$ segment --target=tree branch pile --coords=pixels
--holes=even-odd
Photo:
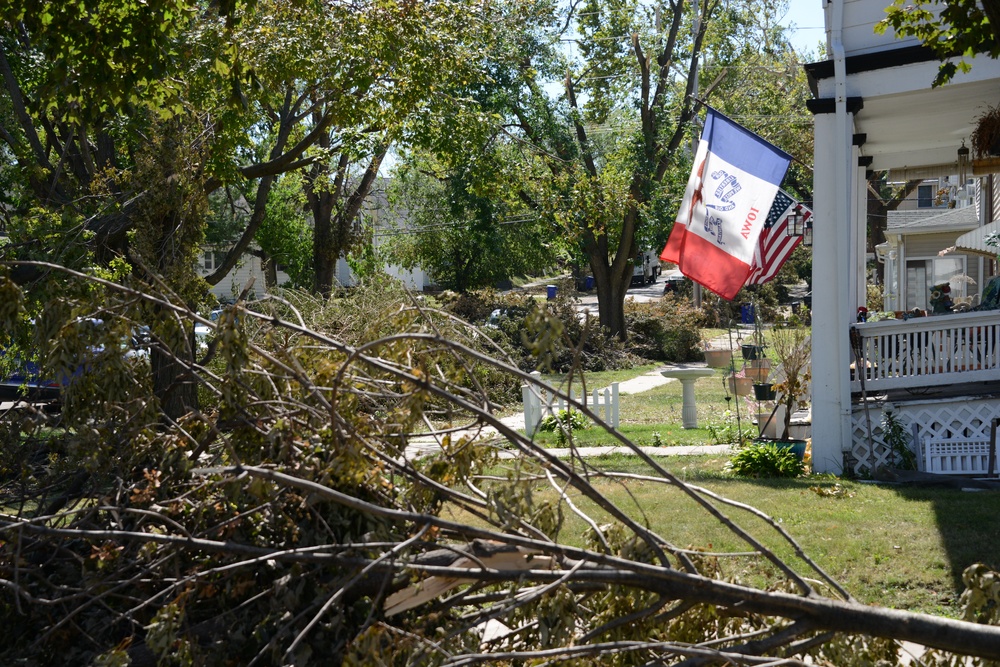
[[[491,355],[487,336],[382,284],[339,301],[319,302],[295,294],[232,307],[214,323],[149,285],[120,284],[66,271],[90,287],[37,312],[34,343],[50,371],[73,357],[89,359],[65,390],[60,413],[23,408],[0,414],[0,614],[7,629],[5,664],[473,665],[487,662],[579,665],[844,664],[862,657],[895,662],[900,639],[959,654],[1000,661],[1000,627],[860,605],[809,557],[777,522],[756,510],[679,480],[619,435],[646,467],[642,482],[662,484],[745,544],[741,553],[713,553],[709,545],[680,546],[652,530],[642,507],[613,501],[606,490],[622,482],[576,457],[560,459],[496,418],[496,397],[534,379]],[[205,410],[174,420],[164,419],[149,389],[149,369],[141,355],[122,361],[120,340],[138,321],[134,314],[152,306],[173,314],[181,337],[196,323],[212,328],[211,344],[195,353],[184,380],[196,384]],[[25,327],[27,312],[2,308],[5,331]],[[24,305],[15,284],[0,276],[0,301]],[[107,323],[94,331],[72,325],[87,317]],[[588,527],[582,540],[568,529],[572,519]],[[979,591],[990,586],[980,571]]]

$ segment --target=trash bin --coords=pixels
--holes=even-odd
[[[593,276],[586,276],[584,280],[584,287],[586,291],[594,289],[595,283]]]
[[[547,285],[547,300],[551,300],[555,299],[557,290],[557,286],[553,285]]]
[[[741,315],[741,324],[753,324],[755,320],[755,309],[753,304],[743,304],[740,309]]]

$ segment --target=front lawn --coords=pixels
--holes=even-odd
[[[655,446],[721,444],[737,442],[737,418],[743,430],[757,433],[750,420],[751,414],[756,412],[756,403],[748,403],[744,398],[729,395],[724,384],[724,371],[716,368],[716,375],[695,381],[695,391],[698,420],[698,429],[686,429],[682,428],[682,385],[675,380],[641,393],[621,395],[619,405],[619,432],[640,446]],[[575,444],[579,446],[601,446],[619,444],[615,437],[601,428],[592,425],[588,429],[574,431],[572,435]],[[558,433],[538,432],[535,439],[544,446],[563,446],[563,440]],[[602,388],[609,383],[591,380],[593,374],[587,374],[588,388]],[[662,366],[641,367],[647,372]],[[643,374],[632,371],[631,377]]]
[[[972,563],[983,562],[995,569],[1000,568],[1000,528],[994,518],[1000,513],[1000,493],[883,486],[821,475],[788,480],[747,480],[725,474],[726,456],[666,456],[655,459],[677,477],[726,497],[755,507],[775,519],[823,569],[863,603],[958,617],[962,570]],[[677,547],[726,552],[747,552],[749,548],[675,487],[645,478],[591,478],[594,485],[608,498]],[[787,543],[782,542],[762,520],[736,508],[720,504],[720,510],[801,571],[806,572]],[[761,571],[772,577],[776,572],[772,565],[751,568],[750,556],[719,558],[725,576],[761,586]],[[653,473],[635,456],[615,456],[587,459],[587,463],[604,472],[649,476]],[[572,512],[566,512],[560,540],[580,546],[587,525]],[[585,499],[570,493],[574,502],[593,516],[598,524],[610,519]],[[555,499],[555,493],[543,485],[535,498]]]

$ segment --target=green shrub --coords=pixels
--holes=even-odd
[[[572,410],[563,409],[554,414],[546,416],[539,425],[538,430],[544,432],[554,432],[558,429],[575,431],[589,429],[589,423],[587,419],[581,412]]]
[[[706,325],[703,314],[689,305],[685,299],[667,295],[657,302],[626,302],[625,313],[632,352],[644,358],[659,361],[681,362],[702,360],[700,329]]]
[[[734,474],[741,477],[764,478],[796,477],[804,473],[804,463],[792,451],[789,447],[780,445],[774,442],[753,442],[738,451],[730,460],[727,469]]]

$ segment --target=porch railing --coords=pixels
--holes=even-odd
[[[889,320],[856,324],[860,336],[861,358],[853,361],[851,373],[853,391],[861,391],[860,375],[864,374],[867,391],[916,388],[961,383],[1000,380],[1000,311],[959,313],[902,320]]]

